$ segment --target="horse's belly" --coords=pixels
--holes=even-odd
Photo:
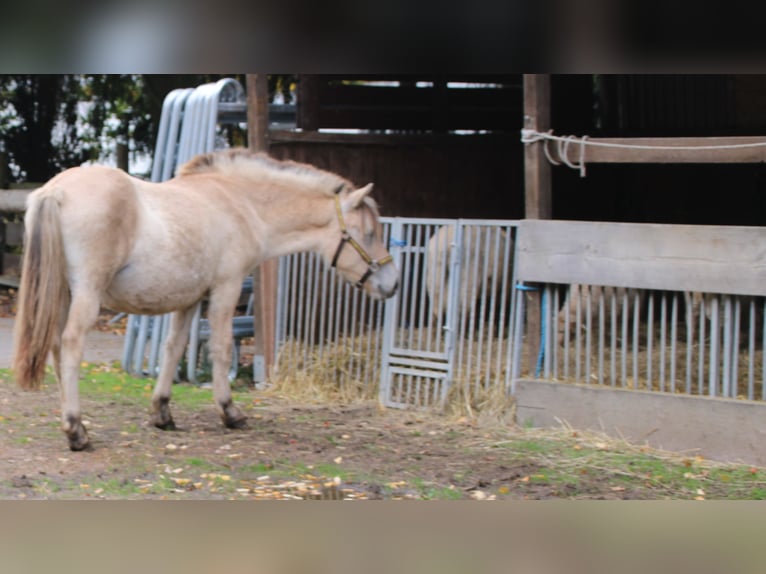
[[[117,275],[105,292],[103,302],[105,306],[116,311],[138,314],[160,314],[190,307],[201,299],[207,290],[205,283],[200,281],[174,280],[161,273],[151,277],[139,277],[125,269]]]

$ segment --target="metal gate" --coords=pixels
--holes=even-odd
[[[397,295],[385,305],[380,393],[381,404],[392,407],[444,407],[457,383],[461,392],[471,395],[500,386],[505,390],[509,389],[514,300],[513,277],[513,240],[516,222],[495,220],[461,220],[396,218],[391,223],[390,250],[400,268],[401,288]]]

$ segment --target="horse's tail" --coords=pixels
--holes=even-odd
[[[25,243],[14,330],[14,353],[13,368],[18,385],[26,390],[38,389],[43,378],[48,355],[60,324],[69,295],[60,220],[60,203],[56,194],[47,193],[36,197],[32,196],[28,204],[25,219]]]

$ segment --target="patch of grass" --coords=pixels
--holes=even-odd
[[[425,500],[457,500],[463,498],[462,494],[458,489],[443,486],[428,482],[421,479],[415,479],[411,481],[413,486],[418,492],[420,497]]]
[[[120,400],[130,403],[136,403],[149,404],[155,379],[136,378],[127,374],[116,365],[92,364],[84,363],[81,369],[80,389],[83,395],[91,398],[100,399]],[[188,383],[177,383],[172,386],[172,403],[196,409],[202,406],[207,406],[213,403],[212,389],[204,388]],[[235,400],[246,393],[240,390],[232,389]]]
[[[112,478],[110,479],[96,481],[91,484],[90,491],[94,494],[111,498],[125,498],[139,496],[142,492],[138,484],[125,479]]]
[[[191,467],[195,469],[203,472],[210,471],[215,471],[220,470],[223,468],[221,465],[196,457],[192,457],[184,460],[184,465]]]
[[[515,462],[524,461],[540,469],[523,478],[523,482],[532,486],[549,485],[556,489],[561,488],[564,495],[574,497],[587,492],[589,485],[606,483],[606,490],[618,493],[626,491],[645,492],[652,498],[695,499],[762,499],[766,493],[766,469],[710,462],[700,457],[687,457],[637,446],[598,435],[588,435],[567,429],[557,432],[525,429],[520,438],[502,442],[494,446],[509,450],[510,458]]]

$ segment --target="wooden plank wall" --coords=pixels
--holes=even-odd
[[[645,289],[691,291],[766,296],[766,228],[753,227],[641,224],[579,221],[525,220],[520,223],[517,238],[516,270],[518,279],[533,282],[574,283],[619,286]]]
[[[340,174],[360,186],[370,182],[375,184],[374,196],[380,204],[382,214],[391,216],[469,218],[496,218],[515,219],[523,216],[524,195],[523,180],[523,149],[517,134],[495,134],[479,136],[460,136],[456,135],[404,137],[400,138],[383,136],[375,138],[338,134],[328,137],[322,134],[282,134],[273,131],[270,136],[270,153],[279,158],[306,162]]]

